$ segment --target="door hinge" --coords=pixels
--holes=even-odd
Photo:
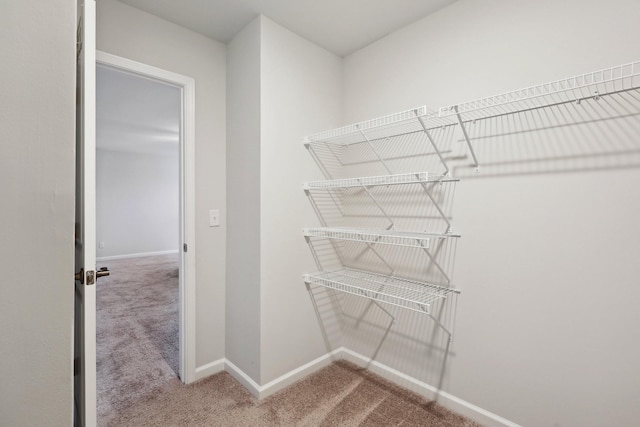
[[[76,40],[76,59],[78,59],[82,50],[83,44],[82,33],[83,25],[83,19],[80,19],[78,23],[77,29]]]
[[[74,280],[78,281],[81,283],[79,284],[84,284],[84,270],[82,267],[79,272],[75,274],[74,275]]]
[[[183,251],[186,252],[187,252],[188,248],[186,243],[184,243],[183,246]]]

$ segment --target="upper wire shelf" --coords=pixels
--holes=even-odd
[[[303,229],[303,234],[307,237],[316,237],[367,243],[374,244],[381,244],[425,249],[429,248],[430,240],[434,238],[439,238],[460,237],[459,235],[451,234],[439,234],[410,232],[391,230],[375,230],[359,229],[337,228],[328,228],[307,228]]]
[[[593,98],[597,99],[601,96],[640,88],[640,61],[621,65],[568,78],[533,86],[450,106],[440,107],[439,112],[440,117],[444,118],[461,114],[467,119],[472,120],[534,108],[541,108],[562,103],[573,102],[579,103],[585,99]]]
[[[425,105],[420,107],[361,122],[321,132],[307,136],[303,141],[306,146],[312,143],[326,143],[336,145],[348,145],[369,142],[409,133],[420,132],[427,130],[454,125],[455,122],[447,118],[442,118],[438,113],[427,109]]]
[[[303,190],[320,190],[359,187],[381,186],[407,184],[416,184],[434,182],[457,182],[457,179],[449,178],[443,175],[431,175],[426,172],[411,173],[377,176],[350,178],[342,179],[307,182],[303,183]]]
[[[452,294],[459,294],[458,289],[411,280],[345,268],[340,270],[330,272],[322,271],[303,275],[306,283],[325,287],[362,297],[423,313],[430,314],[431,305],[446,298]]]

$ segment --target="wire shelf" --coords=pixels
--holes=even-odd
[[[321,132],[307,136],[303,141],[306,146],[312,143],[326,143],[336,145],[348,145],[383,139],[405,134],[425,131],[420,122],[423,122],[428,130],[440,127],[454,125],[454,121],[441,117],[438,113],[427,109],[425,105],[418,108],[408,110],[373,119]]]
[[[322,271],[303,275],[305,283],[312,285],[317,285],[384,303],[423,313],[430,314],[430,308],[433,303],[446,299],[448,295],[460,293],[457,289],[421,282],[349,269],[344,269],[331,272]]]
[[[542,108],[562,103],[573,102],[580,103],[583,99],[593,98],[597,99],[604,95],[640,88],[640,61],[637,61],[564,79],[520,89],[451,106],[442,107],[438,110],[440,117],[444,118],[461,114],[465,119],[472,120],[536,108]]]
[[[340,228],[306,228],[302,230],[305,237],[310,237],[325,238],[375,244],[379,244],[426,249],[429,248],[430,240],[434,238],[439,238],[460,237],[459,235],[451,234],[440,234],[379,230],[358,229]]]
[[[411,173],[388,175],[330,180],[307,182],[303,183],[303,190],[315,190],[334,189],[358,187],[383,186],[406,184],[414,184],[434,182],[456,182],[460,180],[449,178],[443,175],[430,175],[426,172]]]

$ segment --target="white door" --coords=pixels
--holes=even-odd
[[[77,33],[76,118],[76,219],[75,242],[75,285],[74,352],[74,382],[75,426],[96,427],[96,310],[95,231],[95,67],[95,0],[77,0]]]

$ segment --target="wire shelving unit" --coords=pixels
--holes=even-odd
[[[304,145],[327,180],[306,182],[302,185],[323,226],[302,229],[320,271],[303,275],[307,286],[319,286],[370,299],[380,307],[387,304],[426,314],[451,338],[451,330],[431,314],[432,304],[441,303],[451,295],[460,293],[451,286],[450,272],[445,268],[451,263],[443,262],[442,256],[450,254],[442,243],[460,237],[452,232],[446,206],[452,197],[452,186],[459,181],[451,177],[447,162],[456,121],[422,107],[310,135],[304,139]],[[421,272],[424,280],[400,276],[396,271],[404,271],[398,264],[406,260],[393,251],[417,249],[428,256],[414,270],[429,269],[441,280],[426,280],[427,272]],[[428,216],[442,219],[446,225],[446,232],[429,232],[423,226],[405,227],[407,218],[419,218]],[[323,268],[322,255],[313,243],[321,239],[329,241],[329,249],[333,248],[339,259],[339,268]],[[331,206],[337,215],[356,226],[328,226],[327,217],[334,218],[325,212]],[[357,226],[359,222],[370,221],[372,217],[378,217],[385,223],[383,228]],[[367,269],[366,255],[390,274],[383,274]],[[351,251],[337,248],[338,242],[359,244],[361,249]],[[442,168],[440,173],[432,173],[427,171]]]
[[[367,243],[425,249],[429,248],[431,239],[459,237],[459,235],[449,234],[424,233],[381,230],[355,229],[341,228],[306,228],[302,230],[305,237],[312,237],[333,239]]]
[[[586,143],[599,142],[592,131],[597,125],[603,125],[598,130],[606,136],[615,128],[613,120],[630,120],[615,134],[625,141],[636,141],[640,126],[640,61],[622,65],[440,108],[436,113],[421,107],[310,135],[303,140],[304,145],[324,175],[325,180],[304,183],[303,188],[323,226],[302,229],[319,271],[302,275],[308,290],[315,286],[369,299],[395,320],[392,314],[382,306],[389,305],[425,314],[452,339],[453,328],[432,314],[435,306],[444,307],[443,301],[456,301],[460,292],[452,285],[451,274],[456,250],[450,251],[444,242],[455,242],[461,236],[452,233],[449,213],[445,206],[450,193],[440,191],[459,181],[451,177],[450,161],[455,158],[451,146],[456,131],[461,134],[477,171],[480,164],[473,145],[485,140],[515,141],[520,135],[525,142],[537,142],[532,133],[548,136],[553,132],[563,134],[570,126],[585,125],[574,139],[592,138]],[[423,277],[398,273],[395,265],[400,257],[385,258],[389,251],[400,251],[418,249],[428,255],[427,264],[445,279],[442,283]],[[406,212],[411,205],[429,204],[447,226],[445,233],[427,232],[423,227],[407,228],[398,226],[405,217],[420,216],[424,212],[417,210]],[[385,274],[357,265],[363,254],[390,273]],[[362,250],[346,260],[344,247],[354,241]],[[376,215],[385,221],[386,227],[361,227],[358,221],[369,224]],[[356,221],[355,227],[329,226],[329,220],[337,217],[345,222]],[[330,262],[326,269],[321,257],[325,253],[337,253],[338,262]],[[319,240],[330,242],[318,250],[313,244]],[[322,212],[328,207],[335,208],[332,216]],[[321,194],[322,198],[318,203],[315,194]],[[444,253],[445,263],[439,258]]]
[[[458,290],[449,287],[434,285],[428,283],[388,276],[345,268],[337,271],[322,271],[303,275],[306,284],[321,286],[384,303],[426,314],[431,314],[430,309],[433,303],[445,299],[452,294],[459,294]]]
[[[437,164],[444,168],[442,175],[449,175],[446,156],[456,122],[450,118],[440,116],[438,112],[429,111],[425,106],[307,136],[304,140],[304,144],[328,180],[364,175],[360,171],[373,169],[381,175],[390,175],[432,169]]]
[[[526,112],[539,111],[538,116],[543,118],[537,127],[550,126],[560,126],[572,123],[587,123],[609,118],[636,115],[640,112],[640,61],[634,62],[508,92],[439,108],[440,119],[454,119],[460,128],[473,160],[474,167],[478,168],[479,164],[473,145],[473,139],[469,131],[471,127],[478,126],[483,121]],[[572,106],[575,110],[588,103],[600,103],[588,111],[577,111],[573,114],[565,111],[556,112],[552,111],[562,106]]]

